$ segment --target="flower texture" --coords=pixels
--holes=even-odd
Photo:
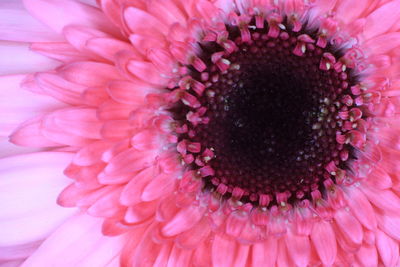
[[[4,0],[0,4],[1,72],[1,132],[12,144],[2,141],[0,196],[0,263],[8,266],[178,266],[399,266],[400,216],[400,142],[399,138],[400,86],[400,1],[396,0],[141,0],[27,0],[23,2]]]

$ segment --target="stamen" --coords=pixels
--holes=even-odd
[[[177,150],[187,168],[203,181],[203,190],[209,190],[233,201],[244,208],[254,206],[267,207],[275,212],[288,212],[294,204],[301,204],[311,200],[317,213],[328,216],[324,193],[336,194],[335,184],[347,180],[347,163],[354,158],[354,148],[362,148],[366,143],[363,104],[376,101],[380,96],[374,92],[364,92],[361,85],[356,84],[351,69],[355,68],[362,55],[355,49],[342,53],[328,44],[327,39],[337,27],[329,18],[324,20],[318,33],[307,32],[295,13],[287,18],[273,12],[266,16],[255,9],[252,17],[230,14],[232,25],[220,26],[205,32],[200,45],[204,51],[185,60],[183,56],[183,45],[176,43],[171,52],[181,57],[181,62],[187,70],[166,99],[174,105],[170,112],[177,122],[173,128],[177,136]]]

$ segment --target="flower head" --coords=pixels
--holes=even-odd
[[[400,202],[398,164],[398,74],[400,1],[362,1],[355,7],[350,1],[256,0],[205,0],[187,1],[179,0],[129,1],[98,0],[96,4],[62,0],[24,0],[26,10],[54,31],[23,37],[22,33],[4,30],[6,40],[31,42],[31,50],[57,61],[48,64],[48,70],[38,69],[24,78],[21,87],[31,92],[26,96],[38,115],[25,121],[18,119],[9,130],[11,142],[18,145],[40,148],[43,152],[3,160],[2,166],[20,161],[63,172],[72,182],[67,186],[62,178],[56,188],[64,187],[56,202],[64,208],[47,229],[63,224],[50,236],[51,230],[26,242],[34,249],[47,238],[32,255],[25,251],[17,259],[28,257],[24,264],[31,266],[65,264],[52,249],[53,244],[65,244],[69,234],[86,233],[78,248],[99,250],[85,260],[89,266],[103,266],[110,262],[125,266],[397,266],[399,262],[399,220]],[[23,119],[30,117],[29,102],[17,107]],[[66,265],[77,264],[82,259],[77,250]],[[0,83],[19,82],[22,78],[7,76]],[[21,240],[10,249],[20,249]],[[49,260],[44,257],[45,253],[53,253]]]

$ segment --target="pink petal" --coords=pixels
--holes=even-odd
[[[200,221],[205,211],[204,207],[200,207],[195,205],[191,205],[185,208],[184,208],[177,213],[172,220],[169,221],[162,229],[162,233],[167,236],[173,236],[181,233],[188,230],[193,227],[196,223]]]
[[[381,231],[377,230],[376,233],[376,246],[380,256],[381,261],[383,262],[384,266],[395,266],[398,261],[399,257],[399,243],[394,240]]]
[[[373,188],[366,185],[360,187],[361,190],[369,200],[373,204],[377,207],[382,209],[383,210],[391,211],[395,213],[399,212],[400,206],[400,199],[393,191],[388,189],[386,190],[378,190],[374,188]]]
[[[85,61],[89,59],[88,55],[83,54],[74,48],[74,47],[67,43],[61,42],[50,42],[46,43],[33,43],[31,46],[31,50],[38,53],[50,58],[67,63],[75,61]]]
[[[350,242],[355,244],[360,245],[363,239],[363,230],[361,225],[357,219],[353,216],[353,214],[343,209],[336,211],[336,212],[334,216],[335,222],[338,226],[341,231],[347,238]]]
[[[212,266],[211,257],[211,252],[210,254],[211,248],[211,243],[213,242],[209,242],[205,241],[207,242],[201,242],[197,247],[194,252],[194,254],[192,258],[194,267],[195,266]]]
[[[270,237],[272,238],[269,238],[265,241],[256,243],[252,245],[252,265],[253,267],[264,266],[262,265],[269,266],[274,266],[275,264],[278,252],[278,248],[277,239],[274,237]]]
[[[118,187],[100,197],[93,203],[87,211],[88,214],[97,217],[108,217],[108,218],[123,214],[125,210],[119,203],[119,199],[122,187]]]
[[[172,1],[161,1],[159,2],[155,2],[148,5],[149,12],[159,19],[162,20],[163,24],[165,24],[169,26],[175,23],[179,23],[181,25],[185,25],[187,20],[187,18],[176,4]]]
[[[236,267],[246,266],[247,262],[249,259],[249,257],[250,245],[246,245],[240,244],[237,249],[235,257],[233,266]]]
[[[150,182],[143,190],[141,197],[143,201],[151,201],[160,198],[164,195],[170,194],[174,189],[176,185],[177,180],[175,176],[174,175],[176,174],[166,174],[162,173],[157,176],[153,178]]]
[[[41,89],[43,93],[53,97],[65,103],[75,105],[79,105],[83,104],[83,100],[82,95],[86,88],[87,87],[74,83],[70,82],[55,74],[51,73],[37,73],[34,77],[36,83]]]
[[[339,19],[343,20],[344,23],[348,24],[357,19],[358,19],[365,9],[369,7],[371,1],[367,0],[361,0],[357,2],[357,8],[353,8],[350,1],[338,1],[337,13]]]
[[[100,133],[101,125],[96,116],[96,110],[88,108],[69,108],[67,109],[59,110],[48,115],[43,118],[41,126],[41,133],[48,139],[55,142],[68,145],[75,145],[79,146],[85,144],[87,144],[96,139],[101,139]]]
[[[29,256],[39,247],[42,242],[43,241],[35,241],[37,242],[33,242],[20,245],[4,247],[0,247],[0,263],[2,267],[5,261],[10,261],[14,260],[25,259]],[[15,265],[18,266],[20,265]]]
[[[31,14],[57,32],[60,33],[65,26],[73,24],[76,25],[81,25],[93,28],[104,30],[104,31],[118,35],[119,31],[110,23],[107,20],[99,9],[95,7],[75,1],[59,0],[24,0],[25,7]]]
[[[373,245],[374,246],[363,245],[365,246],[361,246],[359,250],[357,252],[356,256],[362,267],[363,266],[378,266],[378,259],[377,248]]]
[[[130,124],[130,121],[126,120],[112,120],[105,122],[101,130],[101,134],[104,139],[117,140],[119,140],[131,137],[133,132],[134,133],[136,129]]]
[[[2,192],[0,196],[0,233],[1,237],[0,242],[0,246],[7,246],[24,244],[40,240],[45,238],[59,225],[67,218],[77,211],[75,209],[63,209],[56,204],[56,199],[61,190],[68,185],[70,181],[64,176],[62,172],[65,167],[70,161],[72,155],[69,153],[53,152],[38,152],[24,155],[6,158],[0,160],[0,191]]]
[[[249,218],[248,214],[244,212],[239,211],[235,211],[230,213],[226,221],[226,233],[230,235],[238,238],[244,229]]]
[[[49,97],[32,93],[21,88],[20,85],[25,77],[24,75],[12,75],[8,76],[4,76],[0,77],[0,85],[1,89],[0,94],[0,104],[1,102],[0,110],[2,115],[0,118],[0,135],[7,136],[20,124],[26,120],[58,108],[63,107],[63,104]]]
[[[23,5],[20,1],[10,0],[2,0],[0,4],[0,17],[2,18],[2,22],[0,26],[0,35],[2,40],[12,41],[27,42],[39,42],[58,41],[63,40],[62,36],[53,32],[49,28],[32,17],[26,10]]]
[[[146,185],[150,182],[153,177],[155,171],[153,167],[149,167],[144,169],[134,176],[124,188],[121,194],[120,201],[123,205],[129,206],[142,201],[140,196],[142,192]]]
[[[278,253],[276,262],[276,266],[279,267],[289,267],[293,266],[293,264],[290,257],[289,257],[287,248],[285,244],[285,242],[283,238],[282,238],[278,240]]]
[[[391,27],[400,20],[400,3],[397,1],[391,1],[380,7],[372,12],[366,19],[366,23],[364,29],[363,35],[368,39],[373,38],[371,37],[377,36],[386,32],[388,32]],[[353,9],[358,9],[357,7]]]
[[[0,75],[5,75],[18,74],[29,73],[39,71],[43,71],[55,68],[59,65],[59,62],[53,60],[46,57],[33,52],[29,48],[29,44],[25,43],[10,42],[2,41],[0,39]]]
[[[73,217],[67,221],[53,233],[50,237],[46,239],[36,252],[24,263],[24,267],[45,266],[58,266],[62,267],[77,266],[87,267],[100,266],[105,266],[116,257],[118,258],[125,240],[125,236],[111,237],[104,236],[101,232],[102,219],[98,219],[85,215],[79,215]],[[64,254],[68,251],[68,257]]]
[[[362,44],[366,52],[376,55],[385,54],[396,48],[400,46],[400,32],[393,32],[385,34],[384,34],[371,39]]]
[[[136,52],[129,43],[118,40],[113,38],[103,37],[99,37],[95,38],[92,38],[87,41],[85,45],[87,49],[100,56],[112,62],[115,60],[115,56],[118,52],[123,51],[129,51],[133,53]]]
[[[397,214],[399,213],[396,213],[396,215],[386,214],[381,214],[377,215],[379,228],[389,236],[398,241],[400,241],[400,218]]]
[[[191,258],[193,251],[191,250],[183,250],[179,248],[176,246],[174,246],[171,252],[170,256],[168,260],[167,267],[184,266],[190,266]]]
[[[138,81],[131,82],[125,81],[112,81],[108,86],[107,91],[111,97],[113,99],[118,102],[123,104],[136,105],[143,105],[146,95],[151,92],[154,91],[154,87],[147,83]]]
[[[38,117],[27,121],[23,123],[14,131],[10,137],[10,142],[21,146],[36,147],[40,148],[49,147],[59,147],[63,144],[54,142],[50,140],[43,135],[41,131],[42,118]]]
[[[317,253],[323,264],[330,265],[334,263],[336,257],[337,251],[337,246],[335,234],[333,230],[332,226],[329,222],[320,220],[319,222],[315,222],[311,234],[311,239],[313,243]]]
[[[236,242],[234,239],[227,236],[224,236],[220,234],[216,234],[212,245],[212,260],[213,266],[224,267],[229,267],[233,266],[235,257],[236,246]]]
[[[207,218],[203,217],[198,223],[187,231],[178,235],[176,239],[177,244],[181,247],[185,248],[186,249],[195,249],[210,233],[211,229]]]
[[[79,51],[87,52],[86,45],[86,44],[90,39],[98,37],[111,37],[111,36],[99,30],[94,29],[89,27],[72,25],[64,27],[63,32],[68,42]]]
[[[164,245],[163,245],[157,257],[155,263],[154,261],[154,266],[165,266],[168,264],[168,260],[170,256],[173,244],[166,244]]]
[[[107,64],[88,61],[83,62],[76,62],[66,65],[65,65],[58,69],[58,73],[65,79],[71,82],[82,85],[90,87],[95,86],[103,86],[107,84],[111,80],[117,79],[121,79],[121,77],[114,66]]]
[[[132,33],[136,33],[143,34],[151,36],[158,36],[167,35],[168,29],[166,25],[162,23],[156,18],[150,14],[140,9],[133,7],[129,7],[124,10],[124,19],[128,27]]]
[[[132,60],[128,63],[127,67],[130,73],[134,75],[143,81],[148,82],[152,84],[162,86],[166,86],[168,82],[168,79],[163,77],[161,73],[156,69],[152,63],[136,60]]]
[[[368,179],[369,180],[365,181],[373,187],[379,189],[388,189],[392,188],[393,182],[392,184],[392,179],[388,173],[386,172],[384,168],[377,166],[376,166],[372,172],[368,175]]]
[[[0,137],[0,159],[3,158],[12,156],[19,155],[36,152],[40,151],[42,149],[24,147],[18,146],[11,143],[8,137]]]
[[[367,228],[371,230],[375,229],[377,225],[376,217],[375,212],[371,204],[366,197],[364,193],[361,192],[358,188],[354,187],[348,187],[346,191],[349,192],[345,196],[346,201],[350,208],[352,212],[359,221],[361,223]]]
[[[152,166],[155,156],[154,151],[138,151],[134,149],[129,149],[122,152],[115,156],[108,164],[104,170],[100,175],[99,173],[99,179],[102,179],[103,176],[111,175],[112,176],[128,174],[133,174],[138,171],[145,169],[147,167]]]
[[[101,141],[97,142],[95,142],[89,145],[82,148],[75,156],[73,160],[74,163],[81,166],[89,166],[93,164],[97,163],[101,161],[102,152],[109,148],[112,144],[107,142]]]
[[[132,106],[124,104],[119,103],[112,100],[108,100],[104,102],[98,107],[98,115],[99,119],[104,120],[124,120],[128,119],[130,114],[132,111]],[[119,133],[115,133],[116,136],[119,136]],[[131,122],[127,121],[131,124],[133,123]]]
[[[292,260],[296,265],[300,267],[301,266],[305,267],[309,265],[311,247],[310,240],[308,236],[306,236],[296,235],[288,232],[288,233],[285,238],[286,248],[287,246],[288,253]]]
[[[157,201],[152,201],[154,202],[143,202],[136,205],[130,206],[128,208],[124,218],[126,222],[130,224],[143,222],[144,220],[148,219],[152,216],[154,216],[157,206]]]

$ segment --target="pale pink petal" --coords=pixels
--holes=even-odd
[[[0,108],[2,116],[0,118],[0,135],[7,136],[20,124],[26,120],[38,115],[40,115],[57,108],[63,107],[63,104],[51,98],[51,97],[35,94],[21,88],[20,85],[26,75],[10,75],[8,76],[0,76]]]
[[[131,32],[132,33],[138,33],[147,35],[152,36],[160,36],[167,33],[168,31],[167,25],[160,22],[157,18],[146,12],[137,8],[133,7],[129,7],[124,10],[124,18],[127,25]]]
[[[246,266],[246,264],[250,256],[250,254],[249,254],[251,246],[249,245],[241,245],[243,244],[239,245],[235,254],[236,254],[236,257],[235,257],[233,266],[235,267],[239,267]]]
[[[337,245],[334,231],[330,222],[324,221],[319,221],[314,224],[311,234],[311,239],[313,243],[317,253],[323,264],[330,265],[334,263],[337,253]]]
[[[334,216],[335,221],[343,235],[345,235],[350,242],[355,244],[360,245],[363,239],[363,231],[362,226],[359,222],[353,215],[354,214],[350,212],[342,209],[337,211]]]
[[[375,229],[377,224],[376,219],[375,212],[371,204],[366,197],[364,193],[361,192],[358,188],[354,187],[347,187],[348,194],[345,195],[346,201],[354,215],[359,221],[361,223],[367,228],[371,230]]]
[[[74,83],[68,81],[53,73],[38,73],[33,76],[37,86],[41,89],[44,94],[51,96],[65,103],[75,105],[83,104],[84,100],[82,96],[86,88],[84,86]]]
[[[307,236],[296,235],[289,232],[286,236],[285,241],[288,252],[289,255],[294,263],[298,266],[306,267],[309,263],[311,251],[311,243],[309,237]]]
[[[398,262],[399,256],[399,243],[394,240],[381,231],[377,230],[376,233],[376,246],[379,253],[380,258],[383,263],[385,267],[389,267],[396,266],[395,264]]]
[[[26,267],[47,266],[58,266],[62,267],[77,266],[87,267],[100,266],[106,266],[116,258],[118,258],[125,240],[125,236],[111,237],[104,236],[101,231],[102,219],[94,218],[90,216],[81,214],[71,218],[58,228],[38,249],[34,254],[30,256],[22,266]],[[66,256],[65,252],[68,252],[68,256]]]
[[[61,147],[62,145],[61,143],[57,143],[50,140],[43,135],[42,130],[42,117],[40,116],[29,120],[23,123],[14,131],[10,137],[10,142],[14,144],[22,146],[42,148],[51,147]]]
[[[23,262],[23,260],[16,260],[14,261],[0,261],[1,266],[4,267],[20,267]]]
[[[162,229],[162,233],[167,236],[171,236],[176,235],[188,230],[194,226],[198,221],[200,221],[205,211],[204,207],[200,207],[195,205],[191,205],[179,211],[172,220],[169,221]]]
[[[370,267],[377,266],[378,266],[378,255],[377,250],[375,246],[370,246],[366,245],[361,247],[360,248],[357,252],[357,254],[356,256],[358,260],[361,264],[361,266],[367,266],[365,267],[372,266]]]
[[[350,5],[353,3],[350,1],[337,1],[338,3],[337,11],[339,19],[340,19],[346,24],[350,23],[360,17],[360,16],[363,12],[370,4],[370,0],[361,0],[357,2],[357,9]]]
[[[142,193],[141,198],[144,201],[151,201],[160,198],[166,194],[171,194],[174,189],[176,182],[176,180],[174,176],[170,174],[166,174],[162,173],[152,179],[148,185],[144,188]]]
[[[66,109],[61,109],[44,117],[41,124],[41,131],[42,135],[51,141],[72,146],[77,145],[88,144],[97,139],[101,139],[100,135],[101,123],[97,118],[95,109],[87,108],[74,108],[73,107]]]
[[[154,266],[166,266],[168,262],[169,257],[171,253],[172,248],[172,244],[165,244],[161,249],[159,253],[158,254],[156,261],[154,262]]]
[[[29,49],[30,44],[26,43],[21,43],[5,41],[0,40],[0,75],[21,74],[25,73],[29,73],[37,71],[43,71],[53,69],[59,65],[59,62],[53,60],[46,57],[33,52]]]
[[[77,1],[57,0],[24,0],[25,7],[31,14],[60,34],[64,27],[71,24],[91,27],[104,30],[108,32],[118,34],[118,30],[111,24],[107,21],[101,11],[97,8]]]
[[[42,241],[42,240],[38,241],[33,242],[20,245],[10,246],[4,247],[0,247],[0,265],[3,266],[2,262],[7,261],[17,260],[21,259],[25,259],[29,256],[41,245]]]
[[[389,189],[385,190],[380,190],[367,186],[361,186],[360,189],[371,202],[373,204],[377,207],[382,209],[383,210],[393,211],[393,212],[397,213],[400,208],[400,197],[396,195],[393,191]]]
[[[35,152],[42,150],[43,149],[37,148],[33,148],[23,147],[15,145],[10,142],[8,137],[0,137],[0,158],[3,158],[16,155],[20,155],[28,153]]]
[[[64,39],[61,35],[55,33],[49,28],[32,17],[25,9],[21,1],[17,0],[2,0],[0,3],[0,16],[2,19],[0,26],[0,35],[2,40],[15,41],[28,42],[59,41]]]
[[[190,266],[190,262],[193,251],[194,250],[185,250],[181,249],[176,246],[175,245],[172,249],[170,256],[168,260],[167,267],[186,266]]]
[[[41,43],[33,43],[30,48],[33,51],[50,58],[67,63],[77,61],[85,61],[89,59],[89,55],[82,54],[71,45],[65,42],[49,42],[45,43],[43,42]]]
[[[67,209],[59,207],[56,203],[56,199],[61,190],[71,182],[65,177],[62,172],[65,167],[70,161],[72,156],[70,153],[52,152],[38,152],[24,155],[6,158],[0,160],[0,211],[0,234],[2,237],[0,240],[0,246],[7,246],[23,244],[40,240],[45,238],[59,225],[67,218],[77,211],[74,209]]]
[[[400,19],[400,2],[396,1],[391,1],[377,9],[366,18],[366,22],[363,34],[367,40],[375,36],[377,36],[386,32],[396,23],[398,23]],[[358,8],[353,8],[356,9]]]
[[[395,214],[379,214],[377,215],[379,228],[389,236],[396,240],[396,241],[400,241],[400,216],[397,215],[397,213]]]
[[[276,261],[276,267],[289,267],[293,266],[293,264],[289,255],[289,251],[288,251],[283,238],[280,238],[278,241],[278,253]]]
[[[189,230],[179,235],[178,236],[176,240],[177,244],[181,247],[188,249],[195,249],[209,234],[211,230],[207,217],[203,217],[196,225]]]
[[[400,46],[400,32],[390,32],[392,33],[387,33],[376,37],[371,39],[361,45],[365,48],[365,52],[370,54],[373,53],[374,55],[378,55],[387,53],[391,51],[391,50]]]
[[[261,266],[265,264],[267,266],[274,266],[276,261],[278,250],[278,245],[277,238],[273,237],[267,239],[267,240],[263,242],[259,242],[252,245],[252,266],[255,267]]]
[[[95,86],[102,86],[107,85],[110,80],[119,79],[123,78],[120,75],[112,65],[96,62],[87,61],[83,62],[76,62],[66,65],[65,65],[58,69],[58,73],[65,79],[73,83],[90,87]]]
[[[236,242],[232,238],[223,235],[217,234],[214,238],[212,246],[212,258],[213,266],[220,267],[228,267],[233,266],[235,257],[236,246],[237,246]]]

